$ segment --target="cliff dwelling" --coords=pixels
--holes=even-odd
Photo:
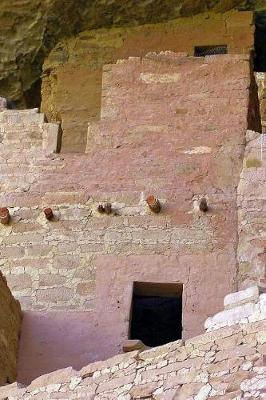
[[[12,7],[5,0],[0,7],[0,27],[6,40],[0,51],[0,166],[1,182],[0,205],[0,400],[90,399],[95,400],[149,400],[264,399],[266,391],[266,331],[266,133],[266,9],[263,1],[205,2],[180,1],[178,6],[151,1],[133,7],[130,1],[110,9],[106,6],[68,1],[63,10],[56,1],[42,2],[27,0]],[[17,27],[11,35],[10,26]]]

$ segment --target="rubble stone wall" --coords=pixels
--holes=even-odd
[[[128,336],[133,281],[183,283],[183,334],[186,338],[202,332],[204,320],[220,308],[224,295],[237,287],[237,218],[236,191],[242,166],[249,101],[250,74],[249,59],[244,56],[212,56],[204,59],[184,56],[167,52],[159,55],[152,54],[142,59],[134,58],[105,67],[103,79],[102,121],[89,126],[87,154],[55,154],[58,131],[56,124],[45,124],[43,115],[32,111],[3,110],[0,115],[1,122],[0,165],[2,181],[0,201],[1,206],[9,207],[11,218],[9,225],[1,225],[1,265],[13,292],[20,300],[25,310],[95,310],[99,319],[111,320],[117,331],[116,338],[119,343]],[[145,200],[148,195],[155,195],[163,206],[160,214],[154,214],[148,207]],[[109,215],[99,213],[97,207],[107,201],[111,203],[113,212]],[[206,213],[199,211],[199,199],[206,198],[210,209]],[[54,214],[53,220],[46,220],[43,207],[52,207]]]
[[[263,130],[265,133],[266,129],[266,73],[264,72],[256,72],[255,75],[258,88],[258,92],[260,104],[260,108],[261,116]]]
[[[74,400],[78,399],[85,400],[135,400],[139,399],[162,400],[205,400],[209,399],[218,400],[264,399],[266,371],[265,363],[266,345],[265,319],[266,315],[266,294],[259,295],[258,287],[252,287],[245,291],[230,294],[224,299],[225,310],[206,321],[207,332],[186,341],[178,341],[144,351],[134,351],[116,356],[107,360],[89,364],[77,372],[70,367],[40,377],[31,382],[29,386],[25,387],[15,384],[0,388],[0,399],[11,400],[34,399],[47,400],[55,399]]]
[[[87,123],[100,118],[101,104],[102,70],[104,64],[114,63],[118,59],[124,59],[130,56],[144,56],[151,51],[170,50],[176,52],[185,52],[193,56],[195,46],[228,45],[228,53],[243,54],[248,54],[253,47],[254,39],[253,12],[243,12],[231,11],[224,14],[203,14],[190,18],[181,18],[171,21],[154,25],[145,25],[137,27],[94,30],[85,31],[76,36],[58,43],[44,62],[42,80],[42,111],[46,114],[49,121],[61,121],[63,132],[63,150],[68,151],[84,151],[86,141]]]
[[[266,232],[265,228],[266,220],[266,135],[248,131],[247,134],[247,141],[240,180],[238,187],[238,222],[239,238],[238,249],[239,271],[238,273],[239,287],[246,287],[251,285],[255,282],[261,281],[262,286],[265,286],[266,270]]]
[[[17,360],[18,346],[21,323],[21,311],[19,302],[14,299],[8,287],[5,278],[0,271],[0,386],[2,385],[9,384],[16,380],[16,372]]]

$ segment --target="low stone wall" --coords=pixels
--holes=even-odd
[[[206,322],[211,331],[186,341],[173,342],[166,345],[143,351],[136,351],[119,355],[107,360],[88,365],[78,372],[69,367],[38,378],[25,388],[15,384],[0,389],[0,399],[11,400],[29,399],[40,400],[56,399],[73,400],[133,400],[137,399],[164,400],[202,400],[211,399],[216,400],[262,399],[265,392],[266,370],[264,359],[266,352],[266,334],[265,329],[266,307],[266,294],[259,295],[258,287],[254,287],[247,290],[226,296],[225,301],[226,310],[222,314],[223,318],[219,313]],[[250,314],[239,312],[239,307],[245,308],[250,305],[254,306]],[[222,319],[224,327],[219,326]],[[230,318],[233,311],[234,319]]]
[[[14,299],[8,287],[5,278],[0,271],[0,386],[13,382],[16,378],[16,372],[17,358],[18,346],[21,322],[22,317],[19,302]]]
[[[261,281],[262,286],[265,286],[266,270],[266,229],[265,231],[266,222],[266,134],[259,134],[248,130],[246,138],[246,145],[242,171],[240,177],[237,194],[238,210],[238,232],[239,236],[238,243],[238,260],[239,264],[238,279],[240,288],[248,287],[256,282]]]

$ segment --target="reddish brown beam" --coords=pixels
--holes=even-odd
[[[147,197],[146,201],[149,207],[153,212],[158,213],[161,211],[161,205],[158,199],[156,198],[152,195],[151,195]]]
[[[45,208],[44,211],[45,216],[47,220],[52,220],[54,216],[53,212],[51,208]]]
[[[5,225],[9,223],[10,219],[10,215],[9,211],[7,207],[2,207],[4,208],[0,208],[0,222]]]

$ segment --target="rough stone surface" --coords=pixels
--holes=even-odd
[[[0,94],[13,100],[18,100],[24,104],[32,101],[32,95],[34,98],[34,86],[41,76],[41,69],[44,58],[56,44],[60,38],[73,35],[82,30],[103,27],[144,24],[170,20],[182,16],[191,15],[201,12],[212,10],[216,12],[223,12],[235,8],[246,10],[250,10],[263,8],[264,0],[226,0],[217,0],[210,2],[206,0],[197,1],[191,0],[168,0],[163,2],[156,0],[141,1],[137,2],[130,0],[126,2],[120,0],[112,1],[107,0],[97,1],[85,0],[81,1],[71,0],[11,0],[1,0],[0,15],[0,57],[1,61],[0,70]]]
[[[229,326],[234,325],[237,323],[241,323],[254,322],[254,318],[257,320],[263,320],[266,318],[265,309],[265,299],[266,295],[264,294],[259,295],[259,286],[254,286],[254,287],[227,295],[224,301],[225,306],[225,310],[218,313],[213,317],[209,318],[205,321],[205,328],[209,331],[215,330],[225,326]],[[229,310],[227,306],[228,302],[228,298],[239,300],[232,304],[232,302]]]
[[[21,311],[19,303],[13,297],[8,287],[5,278],[0,271],[0,386],[13,382],[16,378],[17,357],[19,336],[21,324]]]
[[[250,287],[245,290],[244,290],[229,294],[229,295],[225,296],[224,301],[224,305],[225,309],[230,309],[243,304],[252,302],[257,300],[259,296],[259,290],[257,286],[252,286],[254,287]]]
[[[247,141],[243,163],[243,166],[238,187],[238,219],[239,223],[238,227],[239,235],[238,251],[239,269],[238,279],[240,287],[246,288],[261,279],[263,285],[265,285],[266,269],[266,232],[265,228],[266,220],[266,135],[248,131],[247,136]]]
[[[256,80],[258,87],[258,91],[260,103],[260,109],[261,113],[262,125],[264,132],[266,131],[266,73],[264,72],[255,73]]]
[[[262,399],[265,393],[266,371],[264,360],[265,350],[261,347],[261,342],[266,340],[265,324],[266,312],[262,312],[263,295],[251,303],[259,309],[251,315],[251,320],[244,321],[240,319],[232,326],[217,327],[214,331],[198,336],[184,342],[180,341],[169,343],[163,346],[143,351],[139,350],[116,356],[107,360],[87,365],[78,372],[69,367],[42,376],[32,381],[30,385],[24,388],[14,385],[10,385],[0,389],[0,399],[11,400],[61,399],[70,400],[82,399],[101,400],[135,400],[139,399],[168,400],[196,400],[219,399],[223,400]]]

